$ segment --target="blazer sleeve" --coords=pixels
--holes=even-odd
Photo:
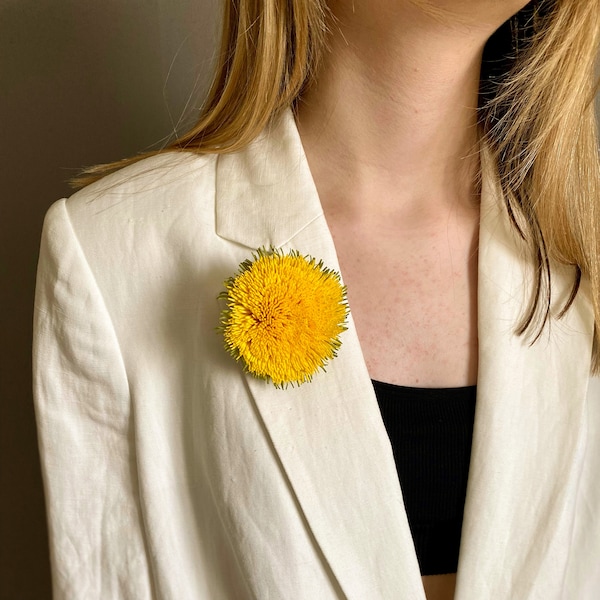
[[[35,406],[48,516],[54,599],[143,599],[153,597],[145,546],[136,470],[135,439],[128,382],[117,339],[109,314],[70,221],[66,201],[62,200],[51,206],[45,218],[38,268],[35,299],[33,365]]]

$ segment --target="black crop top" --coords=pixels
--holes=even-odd
[[[471,448],[475,408],[476,386],[443,389],[411,388],[373,381],[375,391],[384,423],[391,442],[408,518],[422,575],[456,573],[457,567]]]

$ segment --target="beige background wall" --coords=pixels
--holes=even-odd
[[[51,202],[70,193],[65,181],[82,166],[114,160],[160,144],[173,130],[190,98],[189,118],[194,119],[192,107],[198,105],[210,76],[216,31],[216,0],[0,0],[0,461],[0,600],[45,600],[51,597],[43,502],[30,387],[30,353],[32,300],[40,230],[44,213]]]
[[[82,166],[114,160],[160,144],[177,128],[184,129],[183,113],[192,121],[210,77],[219,0],[105,0],[101,3],[82,0],[0,0],[0,461],[0,600],[45,600],[51,597],[43,501],[30,386],[30,355],[32,303],[39,236],[44,212],[52,201],[70,193],[65,181]]]

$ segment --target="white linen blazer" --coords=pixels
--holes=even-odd
[[[425,598],[390,445],[351,319],[338,357],[310,383],[282,390],[248,375],[224,350],[218,327],[222,284],[258,246],[293,248],[339,270],[336,253],[292,116],[288,112],[245,151],[218,157],[172,152],[146,159],[52,205],[45,221],[37,279],[34,356],[35,401],[49,521],[55,599],[197,600],[202,599],[369,600]],[[457,600],[600,599],[600,385],[589,376],[594,317],[585,283],[572,308],[533,344],[512,333],[529,293],[531,269],[521,242],[511,229],[493,177],[485,175],[482,197],[479,264],[479,372],[474,434],[456,589]],[[566,298],[573,274],[556,268],[553,279],[557,300]]]

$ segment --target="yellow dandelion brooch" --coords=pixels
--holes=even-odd
[[[311,380],[313,375],[335,357],[341,344],[339,336],[345,330],[348,311],[346,292],[338,273],[325,267],[322,262],[293,250],[288,253],[275,249],[260,249],[249,259],[240,264],[238,273],[225,282],[225,291],[218,296],[228,304],[221,314],[221,323],[219,330],[223,333],[226,350],[237,360],[241,360],[246,371],[256,377],[270,381],[277,387],[303,383]]]

